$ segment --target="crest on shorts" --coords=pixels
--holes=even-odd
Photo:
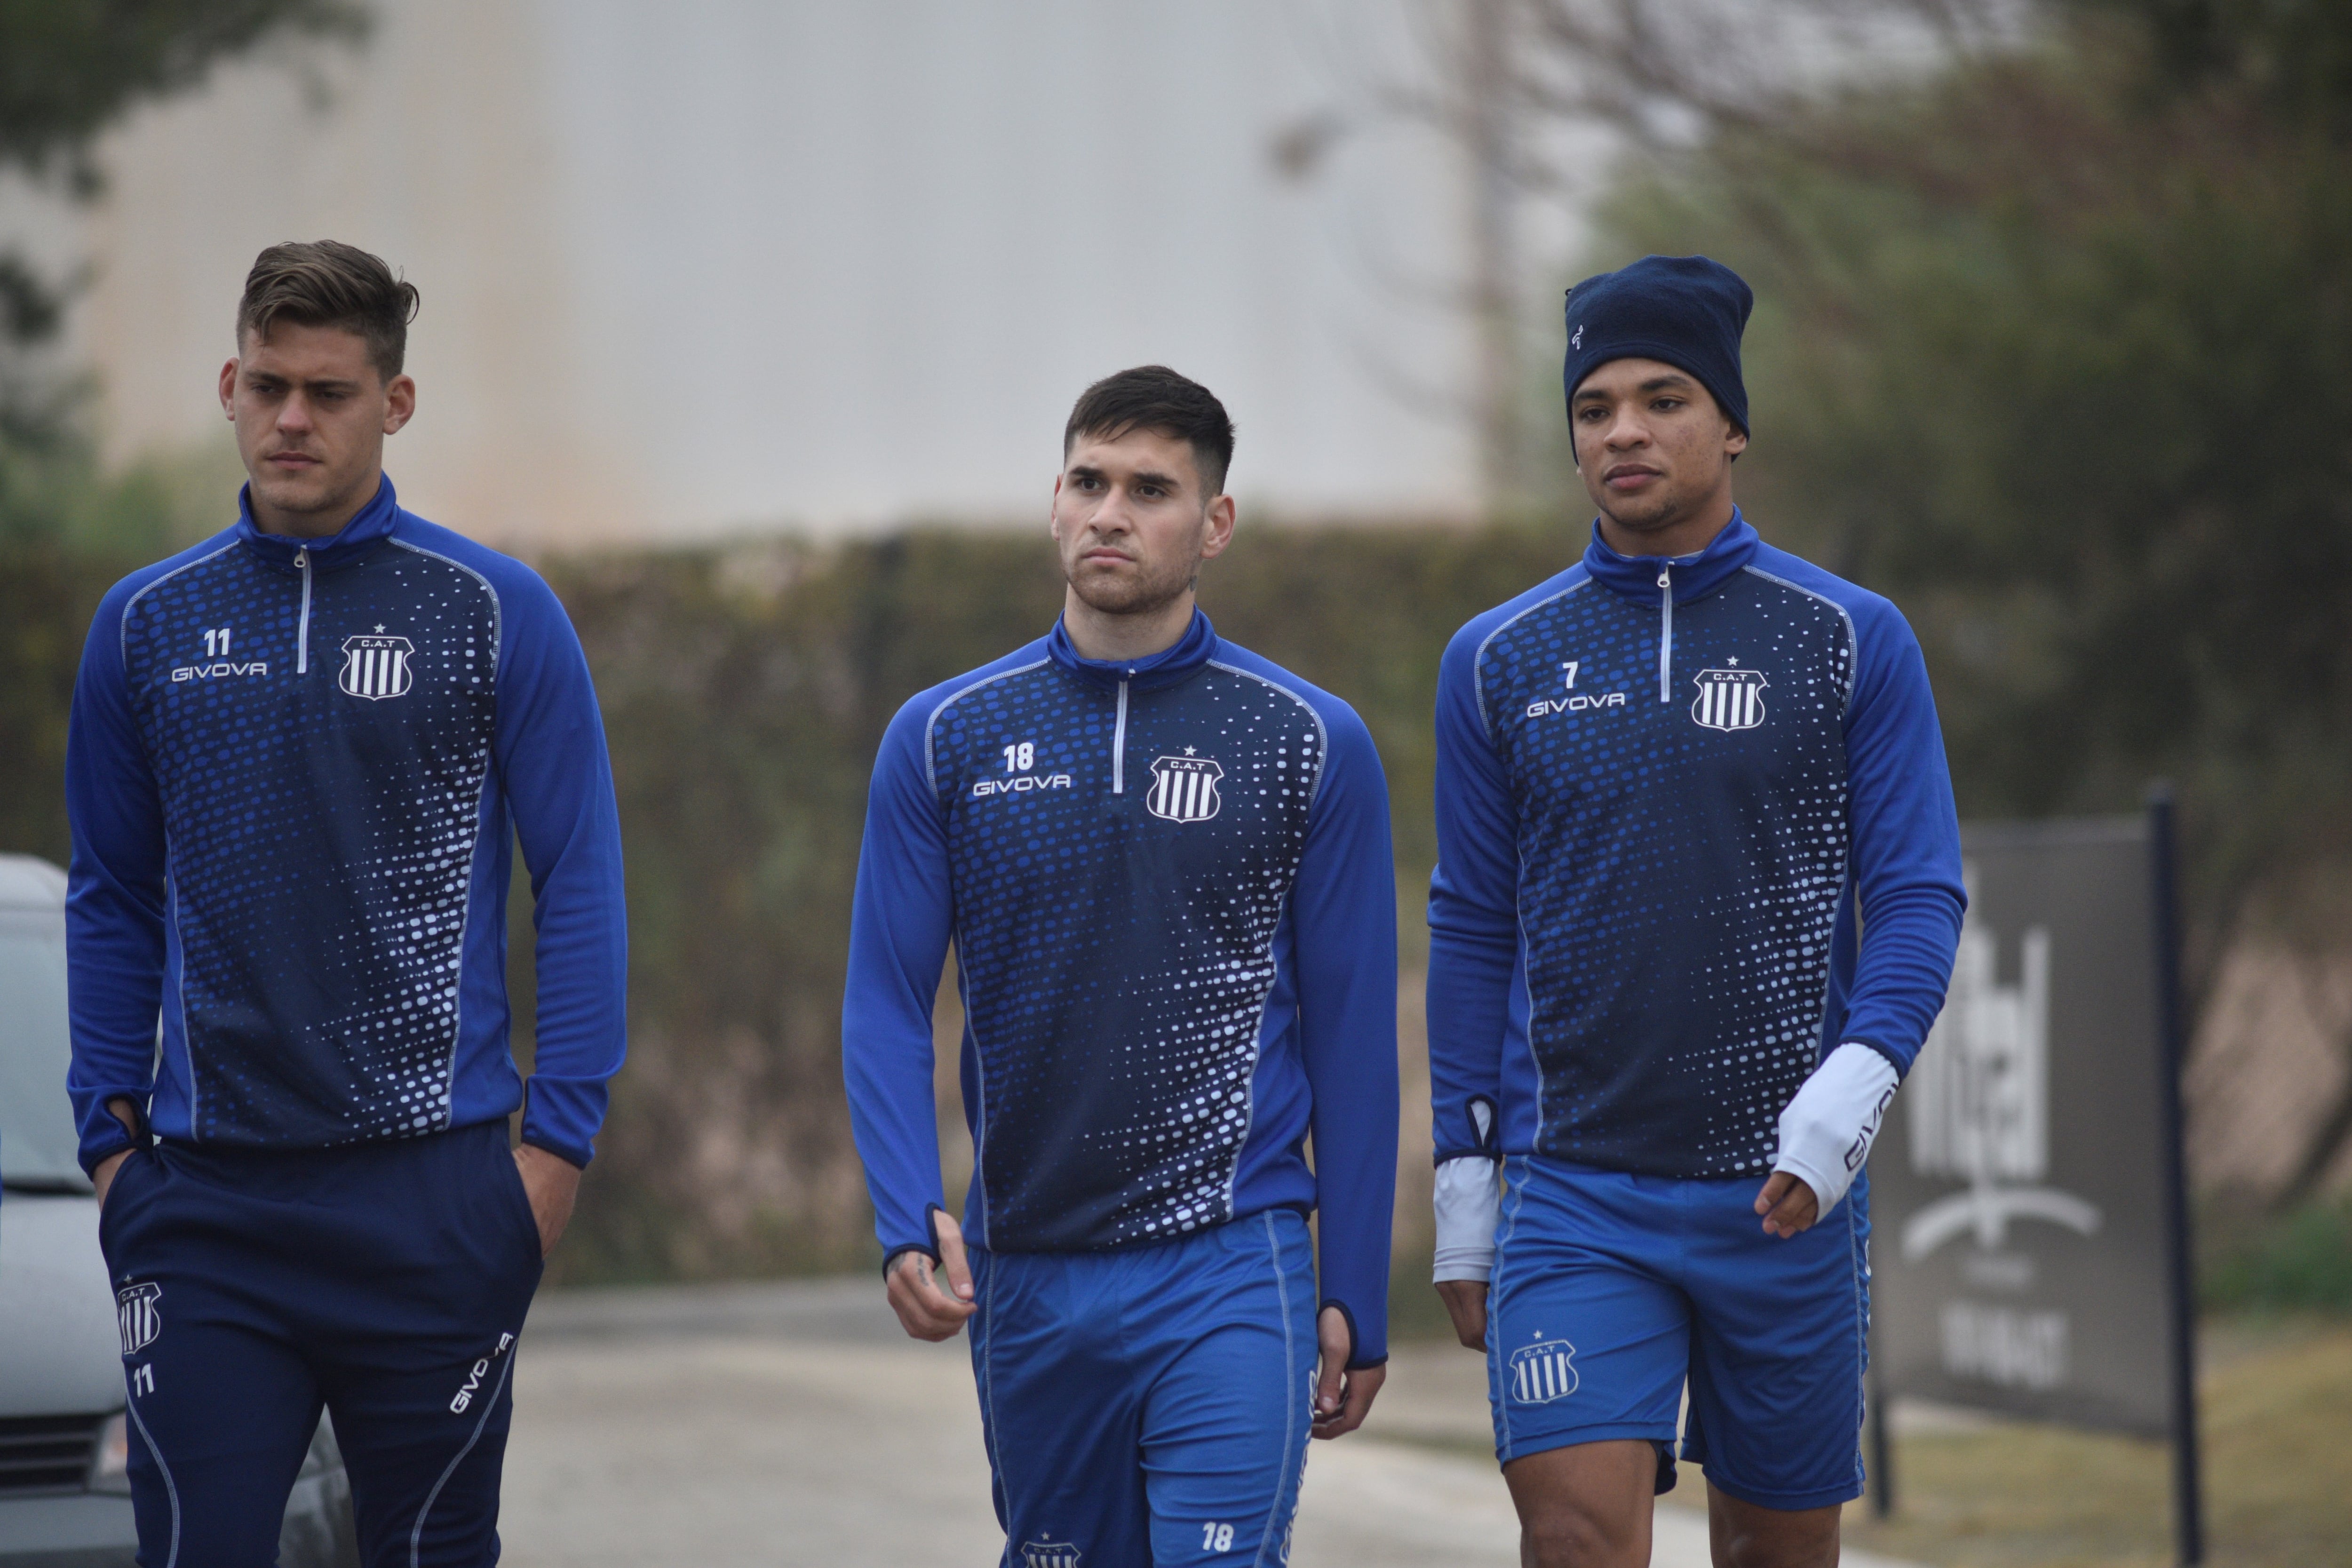
[[[118,1323],[122,1354],[127,1357],[136,1354],[153,1342],[160,1333],[162,1320],[156,1304],[162,1293],[160,1285],[150,1282],[126,1286],[118,1291]]]
[[[1222,804],[1216,786],[1223,771],[1214,760],[1194,756],[1192,748],[1187,748],[1185,756],[1160,756],[1150,765],[1154,782],[1145,801],[1151,815],[1179,823],[1203,821],[1215,816]]]
[[[1565,1340],[1544,1341],[1538,1333],[1536,1342],[1514,1352],[1508,1359],[1512,1398],[1521,1404],[1545,1404],[1570,1395],[1577,1390],[1580,1379],[1571,1362],[1576,1348]]]
[[[374,700],[399,697],[410,691],[414,679],[411,659],[415,650],[412,642],[404,637],[381,635],[383,629],[378,626],[376,634],[348,637],[341,645],[346,657],[338,685],[347,695]]]
[[[1759,726],[1765,718],[1763,693],[1769,684],[1760,671],[1737,668],[1737,659],[1728,662],[1734,668],[1702,669],[1694,679],[1699,691],[1689,711],[1694,721],[1704,727],[1730,732]]]
[[[1022,1545],[1023,1568],[1080,1568],[1081,1553],[1076,1544],[1048,1542],[1028,1542]]]

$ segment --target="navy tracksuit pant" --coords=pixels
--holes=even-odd
[[[500,1121],[425,1138],[306,1151],[220,1149],[174,1142],[131,1152],[119,1170],[100,1215],[100,1237],[117,1295],[132,1426],[129,1468],[144,1568],[267,1568],[274,1560],[285,1503],[323,1407],[331,1413],[351,1481],[362,1556],[370,1568],[486,1568],[499,1558],[496,1519],[516,1342],[542,1268],[539,1234]]]

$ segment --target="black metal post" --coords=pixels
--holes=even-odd
[[[1869,1417],[1869,1486],[1874,1517],[1883,1521],[1892,1517],[1895,1505],[1895,1483],[1888,1407],[1882,1383],[1874,1370],[1868,1380],[1866,1399]]]
[[[2177,1551],[2181,1568],[2194,1568],[2205,1561],[2196,1374],[2196,1323],[2181,1088],[2186,1054],[2186,1028],[2182,1012],[2177,864],[2173,795],[2168,784],[2153,784],[2147,795],[2159,994],[2161,1138],[2168,1224],[2168,1270],[2171,1312],[2171,1416]]]

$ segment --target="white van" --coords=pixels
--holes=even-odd
[[[68,1058],[64,922],[65,873],[51,863],[29,857],[0,854],[0,1568],[133,1568],[136,1542],[127,1478],[126,1397],[112,1298],[98,1241],[98,1203],[77,1161],[78,1139],[65,1089]],[[347,1480],[330,1426],[323,1419],[289,1500],[278,1554],[279,1568],[359,1568]]]

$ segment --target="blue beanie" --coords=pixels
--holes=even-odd
[[[1735,272],[1705,256],[1668,257],[1652,255],[1615,271],[1586,279],[1568,292],[1565,310],[1568,343],[1563,373],[1564,394],[1571,406],[1578,385],[1603,363],[1624,358],[1649,358],[1671,364],[1696,377],[1743,434],[1750,429],[1740,362],[1740,340],[1753,304],[1752,290]]]

